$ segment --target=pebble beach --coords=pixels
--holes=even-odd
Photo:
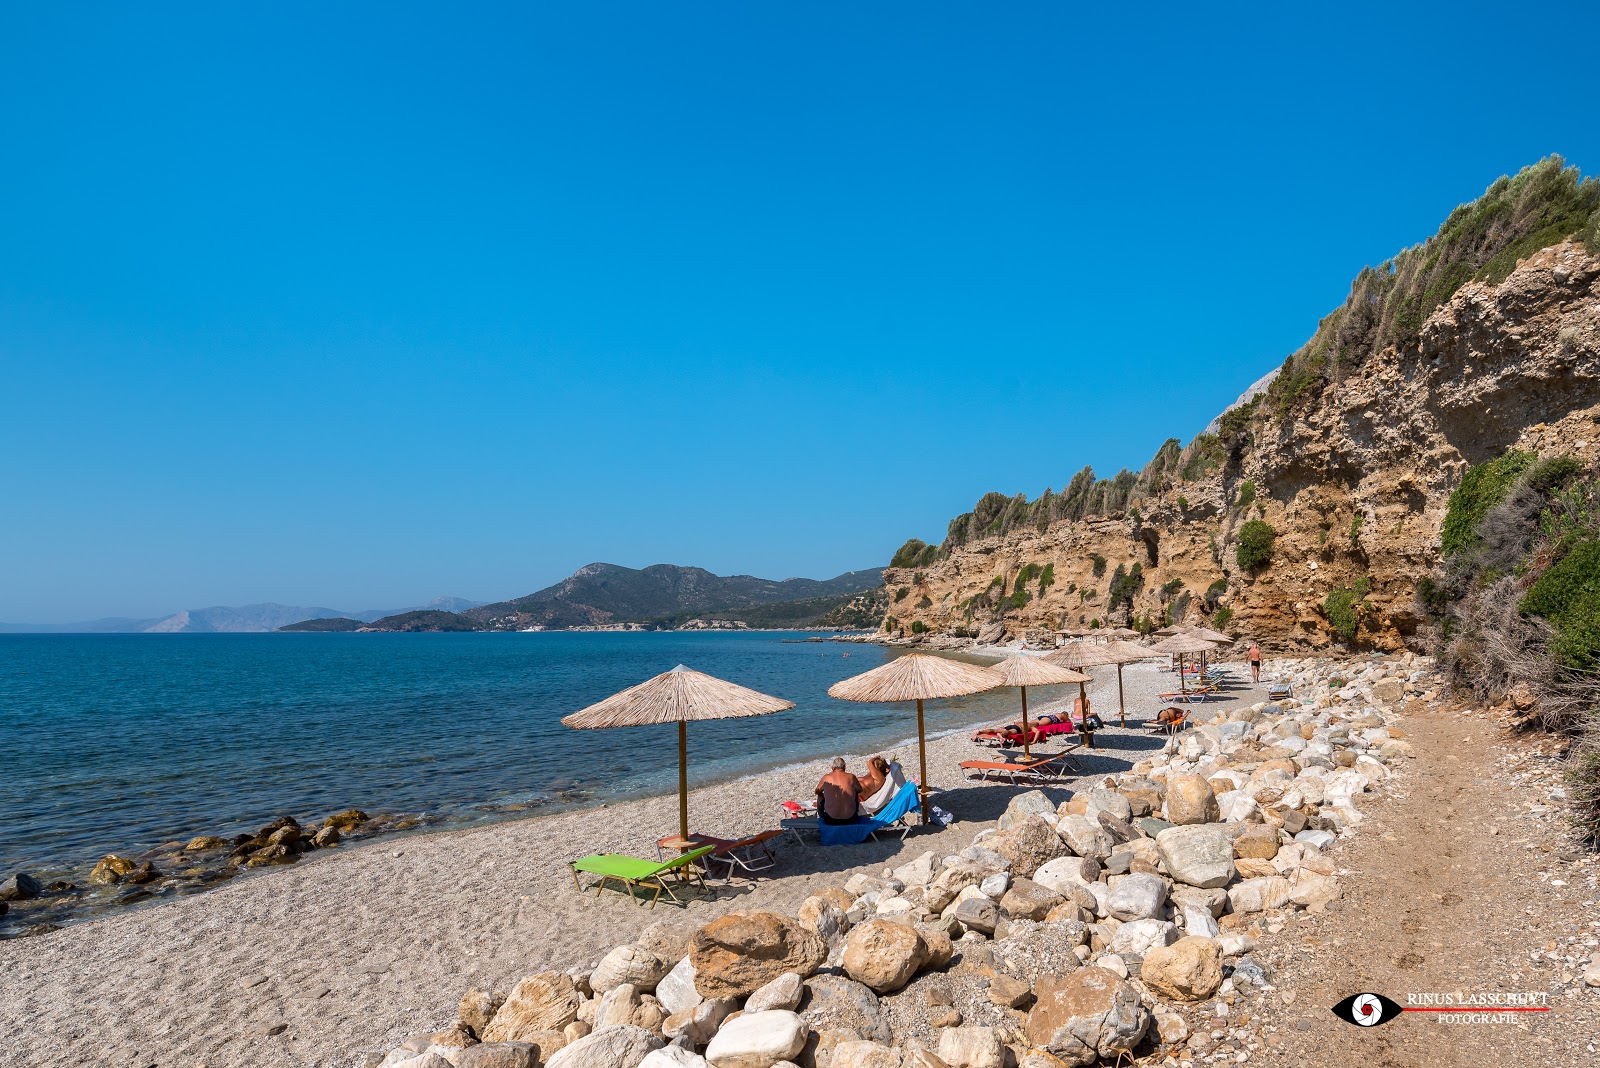
[[[676,826],[676,797],[668,795],[504,823],[473,830],[428,834],[318,852],[291,869],[276,870],[157,907],[112,915],[39,937],[0,942],[0,1004],[21,1008],[0,1015],[0,1045],[16,1065],[52,1065],[76,1059],[109,1066],[361,1065],[361,1053],[386,1050],[430,1021],[444,1027],[466,987],[503,988],[542,968],[594,962],[606,948],[633,938],[645,923],[664,919],[699,925],[729,910],[769,909],[790,914],[814,890],[931,850],[957,849],[997,819],[1019,787],[963,781],[960,761],[993,756],[962,731],[929,743],[929,778],[957,822],[945,829],[921,828],[906,839],[827,849],[784,843],[777,868],[756,880],[741,880],[685,907],[646,909],[613,893],[576,892],[565,861],[592,851],[654,856],[654,841]],[[694,827],[731,838],[774,827],[779,800],[809,797],[824,763],[701,787],[690,796]],[[1076,781],[1118,774],[1163,745],[1143,731],[1116,729],[1116,673],[1098,669],[1090,693],[1109,727],[1096,735],[1098,748],[1077,761],[1085,775],[1045,788],[1065,800]],[[1175,677],[1151,663],[1124,669],[1128,708],[1142,720]],[[1239,686],[1213,708],[1260,700],[1266,689]],[[916,762],[915,740],[890,751],[911,771]],[[910,734],[915,722],[910,710],[884,706],[873,715],[904,716]],[[853,769],[869,754],[846,754]]]

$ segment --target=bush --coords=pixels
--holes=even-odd
[[[1014,581],[1013,591],[1021,591],[1042,574],[1043,569],[1038,564],[1028,564],[1020,569]]]
[[[1271,525],[1261,520],[1249,520],[1241,526],[1236,551],[1236,559],[1239,566],[1248,571],[1255,571],[1269,564],[1272,558],[1276,531]]]
[[[1029,594],[1026,589],[1017,589],[1008,597],[1002,603],[1002,609],[1009,609],[1013,610],[1023,608],[1031,599]]]
[[[1215,610],[1220,599],[1227,589],[1227,580],[1219,578],[1209,585],[1204,594],[1204,602],[1208,610]]]
[[[1536,491],[1547,495],[1564,489],[1584,472],[1584,465],[1577,458],[1569,456],[1559,456],[1537,462],[1528,469],[1524,481]]]
[[[1478,527],[1489,511],[1505,499],[1522,474],[1536,459],[1533,453],[1509,451],[1499,457],[1470,469],[1449,498],[1441,532],[1441,552],[1447,559],[1479,543]]]
[[[1043,568],[1039,576],[1039,593],[1042,597],[1048,589],[1055,583],[1055,576],[1053,563],[1047,563]]]
[[[1107,565],[1107,559],[1103,555],[1097,554],[1091,555],[1092,573],[1095,578],[1099,578],[1104,577]]]
[[[915,607],[920,610],[924,610],[932,607],[933,602],[929,596],[925,595],[920,598]]]
[[[1364,518],[1362,514],[1358,512],[1353,515],[1349,532],[1349,538],[1353,546],[1359,544],[1360,534]]]
[[[1101,621],[1097,618],[1090,620],[1089,629],[1093,630],[1101,628]]]
[[[895,616],[890,615],[885,618],[883,628],[885,632],[892,632],[899,629],[899,623]]]
[[[1160,589],[1163,600],[1171,599],[1175,593],[1184,588],[1184,581],[1180,578],[1176,578],[1163,585]]]
[[[1242,510],[1248,508],[1256,499],[1256,488],[1253,482],[1246,480],[1239,485],[1235,505]]]
[[[1330,591],[1323,604],[1323,610],[1336,635],[1348,645],[1355,640],[1359,627],[1362,604],[1371,587],[1370,579],[1364,575],[1351,587]]]
[[[1126,571],[1120,563],[1113,573],[1108,594],[1108,608],[1114,609],[1121,604],[1130,602],[1143,586],[1143,574],[1141,565],[1135,562],[1130,569]]]
[[[1181,495],[1177,497],[1177,507],[1182,512],[1187,512],[1189,505],[1186,496]]]
[[[1233,613],[1232,609],[1227,606],[1221,606],[1215,610],[1210,619],[1211,626],[1216,629],[1221,630],[1226,627],[1231,620]]]
[[[923,633],[928,629],[925,623],[921,619],[912,621],[910,630],[914,634],[919,634]]]
[[[894,597],[894,601],[897,603],[904,599],[910,592],[910,587],[901,587],[896,590]]]
[[[1446,588],[1430,576],[1424,576],[1416,583],[1416,595],[1418,603],[1431,615],[1442,615],[1449,606],[1450,598]]]
[[[926,566],[937,561],[940,551],[937,546],[930,545],[917,538],[909,538],[891,558],[889,566],[894,568]]]
[[[1600,539],[1591,539],[1575,546],[1560,560],[1545,570],[1521,600],[1520,611],[1546,619],[1557,630],[1550,648],[1566,667],[1590,671],[1600,669]]]

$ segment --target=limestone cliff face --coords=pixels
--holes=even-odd
[[[1398,649],[1425,621],[1416,601],[1417,581],[1436,568],[1446,499],[1467,469],[1512,447],[1589,458],[1600,448],[1600,261],[1571,241],[1529,256],[1499,285],[1468,283],[1428,319],[1416,341],[1379,352],[1303,408],[1284,417],[1266,409],[1256,412],[1220,467],[1204,480],[1163,486],[1118,516],[1062,522],[954,546],[947,557],[922,569],[898,568],[886,572],[890,617],[908,636],[919,621],[928,641],[1003,626],[1007,636],[1124,620],[1127,611],[1107,612],[1108,587],[1118,565],[1142,568],[1142,585],[1132,601],[1132,615],[1165,620],[1169,605],[1181,605],[1183,618],[1200,619],[1205,592],[1220,580],[1212,600],[1232,610],[1231,632],[1280,648],[1328,646],[1335,637],[1322,608],[1329,591],[1369,582],[1357,642],[1380,649]],[[1235,562],[1240,525],[1259,517],[1278,532],[1270,564],[1249,574]],[[1041,592],[1037,576],[1026,581],[1027,603],[991,604],[1013,593],[1021,569],[1049,564],[1055,580]],[[1244,483],[1254,484],[1254,502],[1239,506]]]

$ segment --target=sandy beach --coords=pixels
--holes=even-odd
[[[654,855],[654,840],[676,829],[676,796],[656,797],[461,831],[396,838],[312,855],[301,863],[160,906],[108,916],[43,936],[0,942],[0,1061],[25,1067],[77,1063],[134,1067],[356,1066],[414,1033],[448,1025],[468,987],[507,989],[532,971],[591,963],[657,920],[699,925],[726,911],[759,907],[792,911],[813,890],[929,850],[957,849],[997,818],[1018,787],[963,781],[958,762],[992,755],[961,733],[941,738],[929,746],[929,779],[958,821],[949,829],[921,828],[908,838],[841,848],[783,844],[778,867],[756,881],[738,881],[684,907],[644,908],[616,894],[577,893],[564,861],[591,851]],[[793,768],[701,788],[691,795],[691,823],[704,832],[736,837],[773,827],[780,799],[807,797],[825,766]],[[1078,760],[1084,774],[1046,790],[1064,800],[1075,783],[1122,771],[1163,743],[1136,727],[1116,728],[1117,678],[1113,669],[1096,669],[1091,694],[1109,729],[1097,734],[1098,748]],[[1174,685],[1174,675],[1146,662],[1124,669],[1129,715],[1141,720],[1157,707],[1155,694]],[[1230,703],[1259,701],[1266,689],[1240,684],[1227,694]],[[911,735],[916,721],[908,708],[864,708],[863,715],[903,716]],[[915,741],[892,752],[915,774]],[[1029,694],[1033,708],[1068,691]],[[1248,669],[1235,663],[1234,675],[1248,680]],[[866,754],[847,754],[854,769]]]

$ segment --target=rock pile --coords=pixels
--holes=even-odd
[[[1427,666],[1410,656],[1396,661],[1282,664],[1295,685],[1294,701],[1191,713],[1194,724],[1163,751],[1056,804],[1039,791],[1017,793],[996,826],[950,856],[928,852],[878,875],[857,874],[806,899],[794,919],[768,912],[730,913],[699,928],[660,922],[591,967],[529,975],[510,993],[469,991],[453,1028],[415,1038],[367,1063],[376,1068],[792,1068],[1058,1068],[1176,1049],[1190,1037],[1183,1006],[1224,1017],[1232,1001],[1272,990],[1266,971],[1250,956],[1257,940],[1293,909],[1323,909],[1340,894],[1337,870],[1327,851],[1363,822],[1356,800],[1388,779],[1410,748],[1396,722],[1399,704],[1426,687]]]

